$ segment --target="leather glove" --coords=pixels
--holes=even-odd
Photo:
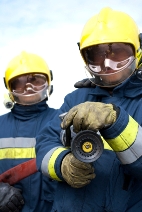
[[[113,124],[116,120],[117,116],[116,110],[115,110],[113,105],[111,104],[107,104],[99,102],[86,102],[78,105],[69,110],[69,111],[64,118],[61,124],[61,126],[64,130],[65,129],[73,124],[73,130],[76,134],[77,133],[82,130],[90,130],[97,131],[103,128]]]
[[[1,182],[0,185],[0,211],[3,212],[20,212],[20,211],[22,208],[24,204],[24,202],[23,198],[21,194],[21,190],[17,188],[11,186],[7,183],[5,183]]]
[[[87,88],[94,87],[95,89],[96,85],[95,84],[91,82],[87,77],[86,79],[84,79],[75,83],[74,86],[76,88]]]
[[[61,172],[64,179],[70,186],[76,188],[80,188],[90,183],[93,178],[94,180],[95,176],[94,169],[91,164],[85,163],[78,160],[74,157],[72,153],[68,153],[64,158],[62,162],[61,168]]]

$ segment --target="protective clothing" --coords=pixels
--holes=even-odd
[[[21,194],[21,190],[17,188],[15,188],[11,186],[7,183],[2,183],[1,181],[0,186],[0,211],[3,212],[15,211],[20,212],[24,204],[24,202],[23,198]]]
[[[103,128],[113,124],[116,120],[117,113],[116,112],[114,109],[112,104],[106,104],[99,102],[84,102],[86,103],[82,103],[72,108],[67,114],[64,118],[62,124],[61,122],[61,126],[64,130],[65,129],[73,124],[73,129],[75,133],[77,133],[82,130],[88,130],[97,131]]]
[[[134,71],[129,73],[123,81],[121,80],[117,83],[117,87],[114,85],[111,93],[106,89],[97,86],[94,88],[84,88],[76,90],[66,96],[64,100],[64,104],[60,108],[58,116],[68,111],[76,105],[86,102],[101,102],[107,104],[115,104],[119,109],[119,114],[115,122],[110,126],[100,129],[99,131],[104,140],[104,150],[101,156],[93,164],[96,176],[89,184],[81,188],[73,188],[64,182],[59,182],[56,192],[55,200],[53,205],[52,212],[58,211],[59,212],[75,212],[90,212],[94,211],[99,212],[132,212],[136,211],[141,212],[142,208],[142,151],[142,144],[141,140],[142,132],[142,106],[141,102],[142,98],[142,81],[134,74],[135,68],[138,68],[141,58],[141,53],[139,37],[139,31],[133,19],[123,12],[114,11],[109,8],[104,8],[100,13],[89,20],[83,30],[80,43],[80,51],[87,66],[88,64],[85,59],[85,49],[89,48],[95,45],[118,43],[123,43],[130,44],[134,50],[135,63],[133,67],[129,67]],[[52,122],[48,123],[37,138],[37,161],[38,169],[42,171],[43,174],[59,181],[63,181],[62,173],[60,168],[64,157],[70,152],[70,148],[65,148],[61,145],[59,136],[60,132],[60,122],[59,117],[56,116]],[[115,63],[109,60],[105,61],[110,67],[119,65]],[[122,61],[127,63],[127,61],[122,60],[120,65],[122,66]],[[113,81],[114,75],[112,75],[111,81]],[[103,81],[108,78],[106,78],[99,79]],[[121,61],[112,61],[116,63]],[[123,76],[124,72],[120,74]]]
[[[141,44],[141,38],[139,30],[136,24],[132,18],[128,15],[122,12],[116,11],[109,8],[105,8],[100,11],[100,13],[94,16],[90,19],[88,21],[85,25],[81,35],[80,44],[80,52],[86,65],[86,70],[87,68],[86,74],[89,79],[95,84],[102,87],[114,87],[118,85],[124,81],[132,75],[136,68],[139,68],[142,58],[142,49],[140,48]],[[122,34],[119,36],[120,32]]]
[[[107,7],[102,9],[99,14],[96,15],[89,19],[85,25],[82,32],[80,42],[80,48],[81,54],[84,60],[85,60],[83,53],[83,49],[87,47],[99,44],[110,43],[119,43],[117,42],[133,44],[134,49],[134,55],[136,59],[136,67],[137,67],[141,58],[142,54],[142,50],[140,49],[140,45],[139,36],[140,32],[134,20],[127,14],[123,12],[117,11]]]
[[[45,126],[41,133],[37,137],[37,143],[36,147],[37,153],[37,161],[38,169],[42,171],[43,174],[59,181],[56,191],[55,201],[53,205],[52,212],[56,211],[61,212],[65,211],[72,212],[76,211],[79,212],[90,212],[94,211],[105,212],[123,212],[121,211],[132,212],[136,211],[141,212],[142,206],[142,202],[141,198],[142,194],[142,144],[141,140],[142,128],[142,106],[141,102],[142,90],[142,81],[134,74],[121,84],[113,89],[112,96],[107,90],[97,86],[95,87],[77,89],[65,97],[64,103],[53,120]],[[98,160],[93,163],[96,176],[89,184],[81,188],[73,188],[64,182],[60,169],[63,158],[70,152],[70,149],[63,147],[60,141],[59,135],[61,130],[60,125],[61,121],[58,116],[68,111],[75,106],[86,101],[93,102],[102,102],[106,104],[110,103],[116,105],[120,110],[119,115],[115,123],[110,127],[100,130],[102,137],[108,142],[104,142],[104,151]]]
[[[34,104],[41,101],[47,97],[47,92],[46,92],[48,88],[48,95],[52,95],[51,94],[53,90],[53,86],[51,84],[52,78],[53,80],[53,75],[51,70],[49,70],[49,68],[45,61],[39,56],[35,54],[29,53],[23,51],[21,54],[13,58],[9,63],[7,67],[5,72],[5,76],[4,80],[6,88],[9,90],[10,94],[9,94],[11,99],[16,102],[20,104],[20,100],[19,100],[17,95],[15,93],[14,94],[11,86],[11,82],[16,78],[22,76],[20,75],[35,74],[42,74],[46,76],[46,78],[48,86],[45,86],[44,89],[42,89],[40,93],[40,97],[39,101],[32,103]],[[24,103],[26,104],[27,100],[26,99]],[[32,94],[32,96],[38,94],[34,93],[36,94]],[[27,97],[25,96],[24,96],[25,98]]]
[[[9,113],[5,114],[0,117],[0,124],[1,128],[0,133],[0,174],[24,162],[29,161],[34,158],[36,158],[35,146],[36,142],[36,136],[46,123],[46,122],[52,120],[56,113],[56,110],[48,107],[45,100],[40,103],[28,106],[23,106],[16,103],[13,108]],[[25,204],[20,212],[25,212],[29,211],[33,212],[37,212],[41,211],[44,212],[50,211],[53,203],[54,194],[54,190],[56,187],[56,182],[44,176],[41,173],[37,172],[31,175],[20,181],[13,186],[22,190],[22,195],[24,199]]]
[[[5,74],[5,78],[6,86],[10,91],[9,82],[10,80],[14,78],[23,74],[40,73],[45,74],[47,77],[49,86],[51,84],[52,76],[48,67],[45,61],[39,56],[35,54],[29,53],[23,51],[21,54],[15,57],[10,61],[8,65]]]
[[[72,153],[68,153],[64,158],[62,162],[61,168],[61,172],[63,177],[68,184],[75,188],[79,188],[84,186],[90,183],[91,180],[95,178],[94,169],[91,164],[84,163],[78,160],[74,157]]]

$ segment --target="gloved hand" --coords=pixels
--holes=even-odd
[[[70,109],[66,116],[64,118],[61,124],[61,126],[64,130],[65,129],[73,124],[73,129],[75,133],[77,133],[82,130],[90,130],[97,131],[103,128],[113,124],[116,120],[117,116],[116,110],[115,110],[113,105],[111,104],[107,104],[99,102],[85,102],[73,107],[74,108]]]
[[[85,78],[87,79],[84,79],[75,83],[74,86],[76,88],[86,88],[95,87],[97,86],[88,79],[90,78]]]
[[[0,185],[0,211],[3,212],[20,212],[20,211],[22,208],[24,204],[24,202],[23,198],[21,194],[21,190],[17,188],[11,186],[7,183],[5,183],[1,182]]]
[[[82,162],[78,160],[74,157],[72,153],[68,153],[64,158],[62,162],[61,168],[61,172],[64,179],[69,185],[75,188],[79,188],[84,186],[90,183],[93,178],[94,180],[95,176],[94,169],[91,164]]]

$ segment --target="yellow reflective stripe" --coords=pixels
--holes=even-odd
[[[134,142],[127,150],[119,152],[116,152],[116,153],[118,156],[120,160],[123,164],[129,164],[134,162],[138,160],[138,158],[142,157],[142,141],[141,143],[142,139],[141,140],[142,136],[142,129],[140,125],[138,131],[137,136]]]
[[[129,121],[126,127],[122,133],[117,137],[113,139],[106,139],[106,140],[113,150],[117,152],[126,150],[127,149],[132,145],[136,138],[138,132],[138,128],[139,126],[137,122],[130,116],[129,117]]]
[[[114,151],[113,150],[106,141],[101,135],[102,141],[103,139],[104,149],[110,150]]]
[[[36,156],[35,149],[34,147],[32,148],[10,148],[0,149],[0,159],[16,159],[31,158],[35,158]]]
[[[57,180],[57,181],[61,181],[56,174],[54,167],[55,162],[60,153],[66,150],[66,148],[60,147],[54,151],[50,159],[49,158],[48,168],[48,172],[51,178]]]

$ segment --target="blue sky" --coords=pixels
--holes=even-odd
[[[70,92],[74,89],[73,84],[78,80],[86,77],[85,72],[84,65],[77,46],[77,42],[79,41],[82,29],[89,18],[96,14],[104,7],[110,7],[116,10],[120,10],[129,14],[136,21],[142,33],[142,20],[141,16],[142,0],[106,0],[98,0],[100,1],[92,0],[74,0],[70,1],[64,0],[0,0],[0,59],[1,63],[0,80],[1,80],[0,87],[1,91],[0,96],[1,103],[0,108],[0,114],[10,111],[4,108],[3,101],[3,96],[6,91],[4,87],[3,80],[4,73],[6,66],[11,59],[23,50],[40,55],[45,59],[49,67],[53,72],[54,78],[53,82],[54,86],[54,91],[49,100],[49,106],[58,108],[62,104],[64,96],[69,92]]]

